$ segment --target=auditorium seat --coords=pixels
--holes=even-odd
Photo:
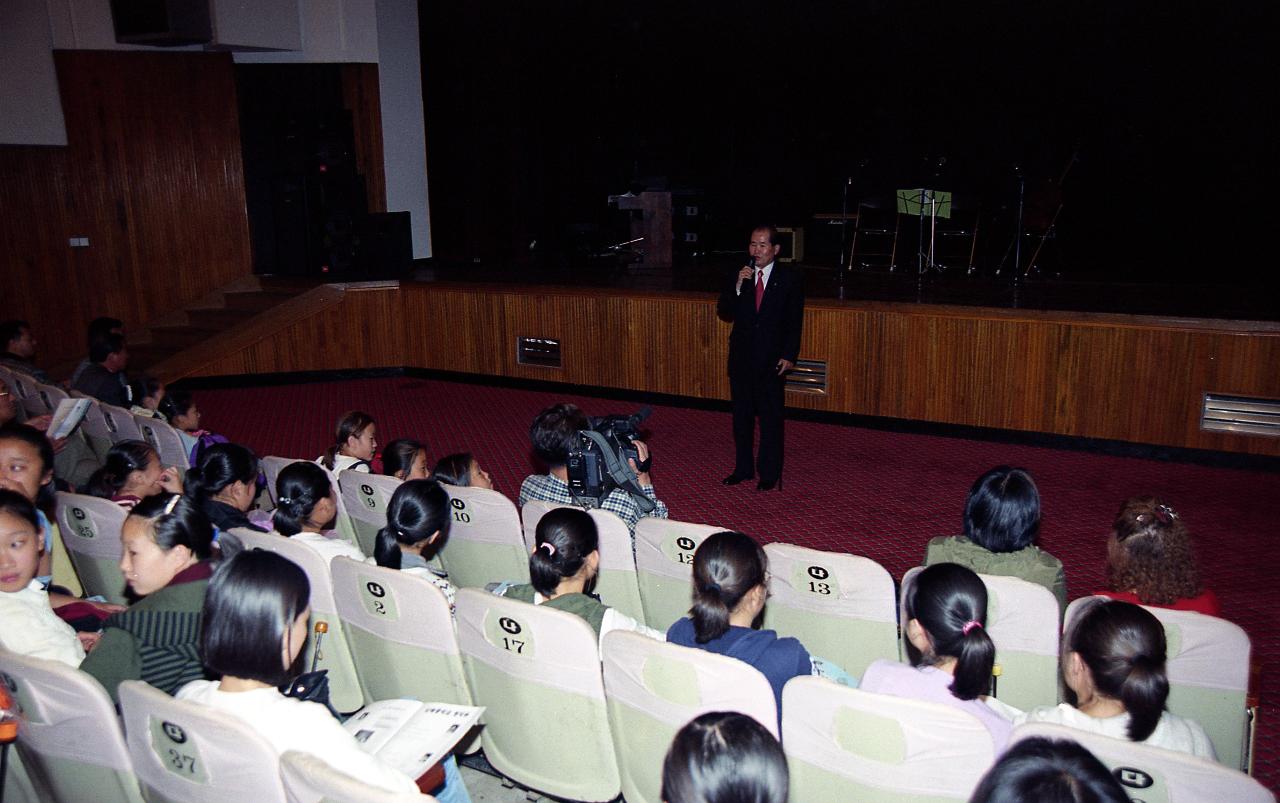
[[[397,477],[347,470],[339,473],[338,482],[341,495],[361,551],[366,555],[373,555],[378,531],[386,526],[386,513],[391,497],[402,482]]]
[[[1179,752],[1091,733],[1052,723],[1026,723],[1013,729],[1011,744],[1024,739],[1038,737],[1077,742],[1087,749],[1112,771],[1129,796],[1144,803],[1198,803],[1202,801],[1229,801],[1233,803],[1275,803],[1276,797],[1257,781],[1241,772],[1210,760]]]
[[[1194,720],[1203,727],[1213,744],[1218,761],[1223,765],[1237,769],[1246,769],[1249,750],[1247,696],[1251,649],[1250,639],[1242,628],[1226,620],[1198,613],[1143,606],[1164,625],[1167,647],[1167,672],[1170,689],[1166,709],[1179,716]],[[1068,632],[1080,609],[1092,598],[1084,597],[1074,601],[1067,608],[1064,632]]]
[[[899,659],[896,595],[892,577],[881,565],[867,558],[843,553],[826,552],[782,543],[774,543],[764,546],[770,572],[769,598],[764,613],[764,627],[798,639],[810,653],[832,662],[857,679],[872,661],[882,658],[895,661]]]
[[[429,795],[391,792],[365,783],[354,777],[334,768],[322,760],[310,754],[294,751],[287,751],[280,758],[280,768],[286,799],[291,803],[430,803],[437,799]]]
[[[176,429],[160,419],[142,415],[134,415],[134,419],[145,441],[159,452],[161,463],[166,466],[172,466],[184,471],[190,467],[188,451]]]
[[[275,456],[266,456],[261,458],[261,467],[267,483],[267,491],[270,497],[273,508],[277,505],[277,481],[279,474],[283,468],[295,462],[305,462],[300,459]]]
[[[490,583],[502,581],[529,582],[528,561],[518,515],[514,504],[501,493],[483,488],[442,485],[449,495],[452,518],[449,535],[437,555],[455,587],[481,588]]]
[[[685,616],[690,608],[692,592],[691,577],[693,555],[698,545],[708,536],[725,528],[650,517],[640,518],[635,530],[635,554],[640,594],[647,626],[664,632],[677,620]]]
[[[91,496],[59,492],[55,496],[55,516],[62,541],[85,593],[89,595],[102,595],[108,602],[127,605],[125,579],[118,565],[122,555],[121,529],[128,514],[126,510],[112,501]]]
[[[596,634],[582,618],[569,613],[501,597],[476,589],[465,588],[458,591],[456,611],[459,643],[469,686],[478,705],[486,706],[482,739],[486,758],[498,771],[520,785],[548,795],[580,801],[611,801],[619,795],[620,781],[607,714]]]
[[[134,415],[127,410],[98,400],[99,407],[112,433],[113,443],[134,440],[144,440],[142,432],[138,425]]]
[[[621,779],[622,795],[630,803],[660,803],[662,763],[666,752],[678,729],[701,714],[716,711],[737,711],[753,717],[776,737],[778,733],[777,711],[772,690],[764,675],[741,660],[651,639],[629,631],[613,631],[606,635],[602,649],[603,673],[607,707]]]
[[[107,453],[114,442],[113,431],[103,413],[101,405],[97,400],[90,398],[90,404],[80,426],[81,431],[85,434],[90,446],[100,462],[105,460]]]
[[[1029,710],[1038,706],[1056,705],[1059,699],[1059,634],[1060,612],[1056,598],[1045,587],[1009,576],[979,575],[988,591],[988,608],[985,628],[996,646],[993,693],[1000,701],[1020,710]],[[905,573],[902,582],[902,600],[906,598],[907,590],[923,567],[916,567]],[[902,657],[907,656],[904,639]]]
[[[340,490],[340,485],[333,472],[320,466],[327,474],[335,495],[337,510],[334,523],[334,530],[339,537],[360,549],[364,555],[370,554],[361,547],[352,521]],[[274,507],[276,501],[276,485],[279,474],[286,466],[296,462],[313,462],[299,459],[269,456],[261,458],[261,465],[267,481],[267,487]]]
[[[888,803],[966,800],[995,758],[995,748],[989,732],[975,716],[947,705],[865,692],[816,677],[804,676],[790,680],[783,691],[782,742],[790,770],[791,799],[808,803],[841,803],[854,800],[866,803]]]
[[[92,801],[96,803],[141,803],[142,798],[114,705],[98,681],[86,673],[59,662],[22,656],[0,650],[0,675],[22,712],[17,752],[28,775],[43,800]]]
[[[128,747],[135,773],[149,803],[223,803],[233,801],[260,803],[286,803],[277,753],[264,737],[230,713],[174,698],[141,681],[123,681],[118,688]]]

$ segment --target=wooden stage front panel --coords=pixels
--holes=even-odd
[[[1280,438],[1204,432],[1198,427],[1204,392],[1280,399],[1280,324],[830,300],[822,299],[807,305],[801,358],[827,362],[827,391],[822,394],[788,393],[788,406],[824,411],[1267,455],[1280,455]],[[714,297],[698,293],[641,293],[566,288],[434,283],[409,283],[368,288],[348,287],[339,302],[198,370],[204,376],[399,366],[671,394],[703,399],[727,399],[727,324],[716,318]],[[564,365],[554,368],[517,363],[516,340],[522,336],[559,339]]]

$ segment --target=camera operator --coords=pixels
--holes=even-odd
[[[518,500],[521,506],[533,499],[564,505],[580,506],[570,493],[566,465],[569,455],[578,443],[578,431],[590,429],[590,420],[577,406],[563,402],[544,409],[534,420],[530,428],[530,435],[536,456],[549,467],[546,475],[529,475],[522,484]],[[622,488],[615,488],[601,500],[600,508],[619,515],[633,535],[636,522],[645,515],[661,518],[668,518],[667,506],[656,497],[649,472],[640,472],[633,459],[629,464],[637,474],[641,491],[657,505],[651,513],[643,515],[632,495]],[[642,464],[648,459],[649,451],[645,444],[638,440],[633,442]]]

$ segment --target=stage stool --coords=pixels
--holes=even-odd
[[[486,707],[482,740],[486,758],[498,771],[520,785],[548,795],[579,801],[611,801],[620,794],[620,781],[606,708],[597,635],[583,619],[570,613],[496,596],[478,589],[462,588],[457,594],[456,619],[465,672],[476,703]]]
[[[988,592],[986,630],[996,647],[993,687],[993,694],[1000,702],[1024,711],[1039,706],[1056,705],[1059,698],[1059,635],[1060,609],[1052,592],[1042,586],[1013,577],[979,574]],[[903,576],[900,612],[903,623],[902,655],[905,661],[908,655],[905,634],[905,601],[908,590],[923,567],[914,567]]]
[[[392,792],[370,785],[333,767],[315,756],[297,751],[287,751],[280,758],[280,770],[286,798],[291,803],[429,803],[437,799],[429,795]]]
[[[176,468],[183,472],[190,467],[189,454],[177,430],[166,422],[154,417],[134,414],[134,419],[145,441],[151,445],[159,453],[162,464]]]
[[[317,638],[316,625],[322,622],[329,628],[320,641],[320,658],[315,668],[327,670],[330,687],[330,703],[341,713],[355,712],[366,703],[342,622],[337,612],[333,584],[327,559],[306,544],[293,541],[288,537],[275,532],[263,533],[245,528],[234,528],[228,532],[247,549],[261,549],[279,554],[298,565],[307,575],[310,585],[310,600],[311,612],[308,643],[302,666],[311,667]]]
[[[41,799],[60,801],[94,801],[98,803],[141,803],[142,798],[115,708],[102,686],[92,676],[61,662],[34,658],[0,650],[0,682],[5,683],[22,712],[19,741],[13,746],[34,786],[40,787]]]
[[[883,567],[868,558],[847,554],[821,551],[782,543],[771,543],[764,547],[770,570],[770,596],[765,608],[763,626],[777,631],[779,635],[795,637],[814,655],[834,663],[855,678],[860,678],[869,664],[877,659],[899,660],[897,609],[893,579]]]
[[[650,627],[665,632],[677,620],[687,615],[692,598],[691,568],[695,549],[708,536],[725,528],[644,516],[635,527],[635,554],[640,596],[645,614],[644,621]]]
[[[482,588],[490,583],[506,581],[529,583],[528,554],[525,549],[519,518],[514,504],[501,493],[484,488],[443,485],[450,498],[452,520],[448,536],[437,555],[453,584],[458,587]]]
[[[791,799],[808,803],[840,803],[847,801],[881,803],[966,800],[996,757],[991,734],[975,716],[944,704],[871,693],[843,686],[822,678],[805,676],[790,679],[783,691],[782,742],[790,770]]]
[[[1053,723],[1027,723],[1014,728],[1010,745],[1025,739],[1037,737],[1076,742],[1086,748],[1106,766],[1125,789],[1128,796],[1149,803],[1193,803],[1218,800],[1234,803],[1275,803],[1276,797],[1257,781],[1241,772],[1213,761],[1188,754],[1092,733]]]
[[[858,204],[856,217],[851,241],[848,265],[851,270],[856,270],[875,267],[887,267],[891,270],[896,268],[897,244],[901,218],[896,212],[894,201],[890,201],[888,207],[874,201],[863,201]]]
[[[374,555],[377,532],[387,524],[387,508],[394,493],[403,481],[395,477],[348,470],[339,473],[338,482],[344,505],[348,513],[359,547],[364,554],[370,556]]]
[[[125,579],[118,565],[122,556],[121,529],[128,512],[113,501],[91,496],[59,492],[55,496],[55,517],[60,535],[73,567],[86,595],[102,595],[109,603],[126,605],[129,601],[126,597]]]
[[[1246,700],[1250,669],[1251,642],[1244,630],[1229,621],[1199,613],[1143,606],[1164,625],[1167,648],[1167,672],[1170,689],[1166,707],[1171,713],[1196,721],[1203,727],[1213,744],[1218,761],[1225,766],[1245,770],[1252,745],[1249,739],[1249,714]],[[1064,632],[1068,634],[1081,609],[1096,598],[1084,597],[1074,601],[1067,608]]]
[[[602,653],[604,683],[607,708],[621,780],[622,796],[630,803],[660,803],[662,764],[667,751],[678,730],[695,717],[714,711],[737,711],[752,717],[777,738],[778,724],[776,705],[768,680],[757,669],[737,659],[656,640],[631,632],[614,630],[605,636]]]
[[[266,739],[232,714],[172,697],[141,681],[123,681],[118,688],[128,748],[136,775],[148,803],[224,803],[229,800],[259,803],[286,803],[277,753]]]

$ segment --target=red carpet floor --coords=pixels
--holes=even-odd
[[[746,484],[726,489],[719,480],[732,469],[729,413],[657,406],[646,424],[654,454],[653,482],[674,518],[720,525],[750,533],[763,542],[782,540],[814,548],[852,552],[877,560],[897,578],[921,560],[929,537],[959,533],[967,488],[980,473],[1000,463],[1028,468],[1038,481],[1044,510],[1040,544],[1065,563],[1071,598],[1103,588],[1104,542],[1114,513],[1125,496],[1158,494],[1182,514],[1195,536],[1206,582],[1221,598],[1225,617],[1245,627],[1262,662],[1262,712],[1254,774],[1273,789],[1280,785],[1280,741],[1273,707],[1280,698],[1280,640],[1274,611],[1280,602],[1279,574],[1270,549],[1278,530],[1272,506],[1280,495],[1280,475],[944,437],[896,433],[824,424],[790,422],[786,430],[785,491],[763,494]],[[471,451],[492,474],[497,489],[514,498],[523,477],[535,469],[527,437],[528,424],[541,408],[560,400],[576,402],[592,415],[632,412],[637,405],[594,398],[405,378],[384,378],[277,387],[201,391],[195,394],[207,427],[264,454],[315,458],[328,444],[336,418],[347,409],[362,409],[376,417],[380,444],[396,437],[414,437],[427,442],[431,461],[452,451]]]

